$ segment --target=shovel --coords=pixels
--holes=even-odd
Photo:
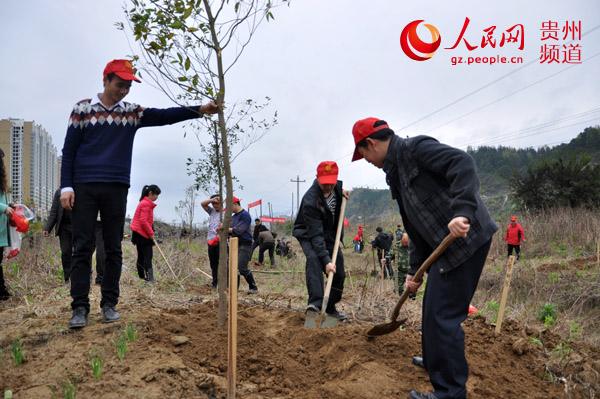
[[[376,325],[367,332],[367,337],[372,337],[389,334],[397,329],[406,322],[407,318],[397,320],[398,315],[401,308],[410,294],[409,290],[405,289],[397,303],[393,311],[390,322]],[[413,281],[417,282],[422,281],[423,276],[430,266],[448,247],[453,242],[454,238],[450,233],[440,244],[430,256],[424,262],[413,277]]]
[[[336,317],[328,315],[325,312],[328,304],[332,283],[334,273],[329,271],[328,275],[326,288],[325,290],[320,315],[317,311],[307,310],[304,327],[315,328],[335,327],[339,321]],[[346,204],[346,198],[342,196],[342,200],[335,242],[333,250],[332,263],[336,264],[337,254],[338,252]]]

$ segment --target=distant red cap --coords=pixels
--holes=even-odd
[[[141,83],[139,79],[134,76],[132,64],[129,60],[121,59],[117,59],[108,63],[105,68],[103,75],[106,76],[112,73],[115,73],[119,77],[124,80],[128,80],[129,81],[134,80]]]
[[[363,226],[364,225],[359,225],[359,228],[362,228]]]
[[[352,132],[355,142],[355,146],[364,139],[377,131],[384,129],[390,129],[386,122],[374,128],[375,123],[382,120],[377,118],[371,117],[356,122],[353,127]],[[353,156],[352,161],[361,160],[363,157],[358,151],[358,147],[355,147],[354,155]]]
[[[241,199],[236,198],[238,197],[233,196],[233,203],[241,203]]]
[[[324,161],[319,164],[317,168],[317,178],[320,184],[336,184],[337,182],[339,169],[335,161]]]
[[[510,220],[513,221],[517,221],[517,217],[515,216],[511,216]]]

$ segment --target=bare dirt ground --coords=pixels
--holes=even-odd
[[[53,398],[49,385],[55,387],[61,398],[61,386],[66,380],[77,381],[77,398],[225,398],[227,383],[227,330],[217,328],[217,296],[200,274],[184,278],[185,292],[172,282],[167,270],[159,275],[161,284],[151,286],[137,279],[130,270],[124,270],[121,284],[120,321],[112,324],[101,323],[99,287],[92,285],[90,323],[86,328],[74,331],[67,328],[70,311],[68,290],[58,281],[43,285],[39,297],[18,296],[0,303],[0,347],[3,351],[0,366],[0,393],[11,389],[15,398]],[[432,390],[426,372],[410,364],[412,356],[420,355],[420,299],[407,303],[401,313],[410,318],[403,328],[388,335],[368,340],[364,332],[371,326],[384,321],[398,298],[389,282],[366,281],[366,267],[348,267],[351,274],[339,310],[349,314],[349,321],[329,329],[303,328],[305,297],[301,287],[302,273],[256,273],[259,295],[247,296],[244,282],[240,288],[238,339],[237,397],[250,399],[269,398],[328,398],[332,399],[375,398],[406,398],[411,389],[427,392]],[[544,328],[528,328],[510,319],[504,321],[501,334],[495,334],[493,325],[483,316],[474,316],[465,321],[467,356],[470,364],[469,399],[505,398],[594,398],[600,396],[600,348],[583,342],[567,342]],[[130,344],[123,359],[119,360],[114,343],[116,336],[130,323],[138,330],[138,339]],[[89,356],[94,351],[104,354],[103,376],[94,379]],[[23,340],[25,362],[19,366],[13,365],[11,348],[16,337]],[[186,258],[208,272],[203,255]],[[301,260],[291,267],[301,267]],[[346,261],[351,265],[352,253]],[[566,349],[559,353],[557,347]]]

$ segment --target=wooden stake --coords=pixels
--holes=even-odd
[[[597,264],[600,269],[600,241],[597,241]]]
[[[495,332],[498,333],[500,332],[504,314],[510,283],[512,271],[515,259],[515,255],[510,255],[508,264],[501,298],[500,306],[498,312],[497,322]]]
[[[237,356],[237,316],[238,294],[237,278],[238,272],[238,238],[234,237],[230,239],[229,248],[229,304],[228,327],[228,369],[227,373],[228,385],[227,399],[235,399],[236,395],[236,378]]]

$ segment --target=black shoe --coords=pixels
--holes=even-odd
[[[120,315],[116,310],[114,306],[107,304],[105,304],[102,309],[103,319],[104,323],[109,323],[117,321],[120,319]]]
[[[88,312],[85,307],[81,306],[74,309],[72,317],[69,321],[68,325],[70,329],[77,328],[81,328],[87,325],[88,323],[87,317],[88,313]]]
[[[437,397],[432,393],[422,393],[414,390],[409,393],[409,399],[437,399]]]
[[[333,311],[329,312],[326,311],[327,314],[331,316],[335,317],[340,321],[345,321],[347,318],[348,317],[344,314],[334,309]]]
[[[409,294],[409,299],[414,300],[412,301],[416,300],[417,296],[417,293],[415,292],[413,292]]]
[[[1,292],[0,295],[0,301],[8,300],[11,296],[11,294],[10,293],[6,291],[7,292]]]
[[[424,366],[423,358],[421,357],[413,357],[412,360],[412,364],[422,368],[425,369],[425,364]]]
[[[258,288],[255,286],[248,289],[247,294],[254,294],[258,292]]]

